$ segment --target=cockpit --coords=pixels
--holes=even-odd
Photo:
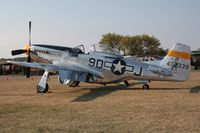
[[[79,54],[84,53],[85,53],[85,50],[84,45],[79,45],[77,46],[73,48],[72,47],[72,52]]]
[[[113,48],[108,45],[102,44],[94,44],[96,45],[92,45],[90,48],[90,52],[95,52],[104,53],[111,54],[119,56],[121,56],[120,52],[119,52]]]

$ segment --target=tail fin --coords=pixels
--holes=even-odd
[[[173,46],[169,51],[168,53],[163,60],[162,60],[160,65],[163,67],[171,69],[172,73],[173,71],[173,76],[170,78],[173,80],[180,81],[184,81],[188,79],[190,75],[190,65],[191,53],[190,46],[184,44],[178,43],[174,45]]]

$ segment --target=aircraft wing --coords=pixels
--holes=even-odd
[[[28,67],[41,69],[49,71],[57,71],[61,70],[72,71],[84,72],[93,74],[93,75],[98,77],[103,78],[103,74],[99,71],[92,68],[90,68],[86,66],[79,63],[75,63],[71,64],[63,65],[50,64],[36,63],[35,62],[33,63],[26,62],[12,61],[6,61],[9,63],[22,66]]]

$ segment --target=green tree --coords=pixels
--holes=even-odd
[[[129,36],[122,36],[120,42],[120,50],[122,50],[125,56],[126,55],[129,53],[128,46],[131,45],[131,37]]]
[[[153,36],[149,36],[144,34],[145,35],[141,35],[140,38],[140,46],[141,44],[143,48],[141,52],[143,55],[143,56],[147,55],[145,56],[158,56],[158,55],[160,48],[159,49],[160,44],[159,40]]]
[[[119,50],[120,52],[121,48],[121,44],[120,44],[122,36],[115,33],[109,33],[102,35],[102,39],[100,41],[101,44],[106,44],[112,47],[113,48],[115,48]]]
[[[162,49],[164,48],[160,48],[160,42],[156,37],[147,35],[146,34],[133,36],[125,36],[114,33],[108,33],[103,35],[101,41],[99,42],[103,44],[107,44],[110,46],[119,50],[123,51],[125,55],[129,55],[146,56],[152,56],[156,57],[158,56],[162,56],[167,53],[166,52],[166,51]]]

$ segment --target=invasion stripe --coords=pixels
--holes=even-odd
[[[167,55],[170,56],[180,58],[186,59],[190,59],[191,58],[191,54],[185,52],[181,52],[173,50],[170,50]]]

